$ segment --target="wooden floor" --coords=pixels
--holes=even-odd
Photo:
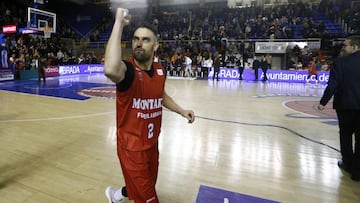
[[[164,110],[162,132],[160,140],[160,166],[157,187],[159,199],[163,203],[197,203],[200,185],[280,202],[303,203],[360,203],[360,183],[352,181],[347,173],[340,170],[336,165],[340,157],[337,121],[330,103],[324,112],[318,112],[314,108],[323,92],[325,85],[314,85],[227,80],[219,81],[173,79],[169,78],[166,85],[167,92],[183,107],[193,109],[197,117],[195,123],[189,125],[185,119],[169,111]],[[124,182],[116,154],[115,123],[115,106],[114,99],[96,97],[84,100],[80,100],[0,90],[0,203],[105,203],[104,189],[109,185],[120,187]],[[101,75],[60,78],[58,84],[65,79],[70,88],[76,83],[82,82],[114,86]],[[0,88],[25,85],[11,82],[1,82]],[[36,85],[36,80],[25,83]],[[215,200],[208,203],[227,202]],[[45,84],[38,88],[46,88]]]

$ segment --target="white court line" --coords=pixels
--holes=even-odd
[[[229,203],[229,199],[228,198],[224,198],[224,203]]]
[[[19,122],[27,122],[42,121],[59,120],[73,119],[80,118],[91,117],[96,116],[100,116],[112,113],[113,114],[115,115],[115,111],[111,111],[113,112],[108,112],[93,114],[80,115],[74,116],[57,117],[47,118],[30,119],[26,119],[10,120],[0,120],[0,123]]]

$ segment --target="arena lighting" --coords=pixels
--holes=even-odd
[[[91,3],[96,4],[100,4],[115,3],[130,3],[139,2],[139,0],[93,0],[89,2],[91,2]]]
[[[129,9],[138,8],[144,8],[148,7],[149,0],[109,0],[110,3],[112,8],[116,8],[121,7]]]
[[[109,3],[109,0],[93,0],[92,3],[97,4],[105,4]]]
[[[34,3],[37,4],[44,4],[44,0],[34,0]]]
[[[244,8],[249,7],[253,4],[257,2],[256,1],[250,0],[227,0],[227,4],[228,8]]]

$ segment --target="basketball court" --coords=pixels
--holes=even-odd
[[[290,202],[294,203],[313,202],[337,202],[356,203],[360,201],[360,183],[352,181],[347,173],[338,169],[337,162],[340,158],[337,119],[330,103],[322,113],[315,108],[326,85],[309,85],[298,83],[241,81],[237,80],[196,80],[167,78],[166,91],[184,108],[193,109],[197,117],[195,123],[189,125],[183,117],[164,109],[162,132],[160,138],[160,165],[157,187],[159,199],[163,203],[189,203]],[[47,78],[46,84],[33,80],[0,82],[0,203],[60,203],[107,202],[103,190],[109,185],[119,187],[124,184],[116,151],[114,85],[101,74],[90,74]]]

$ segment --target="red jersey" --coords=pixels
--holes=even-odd
[[[309,70],[309,75],[316,75],[317,74],[316,65],[315,63],[311,63],[310,65],[309,63],[309,69],[308,72]]]
[[[134,68],[134,79],[129,89],[123,92],[116,90],[117,125],[117,145],[130,151],[142,151],[150,148],[157,144],[161,128],[162,114],[162,109],[165,81],[165,69],[158,63],[153,62],[152,66],[154,73],[152,77],[151,77],[136,65],[133,58],[129,58],[129,62],[134,66],[129,68]]]

